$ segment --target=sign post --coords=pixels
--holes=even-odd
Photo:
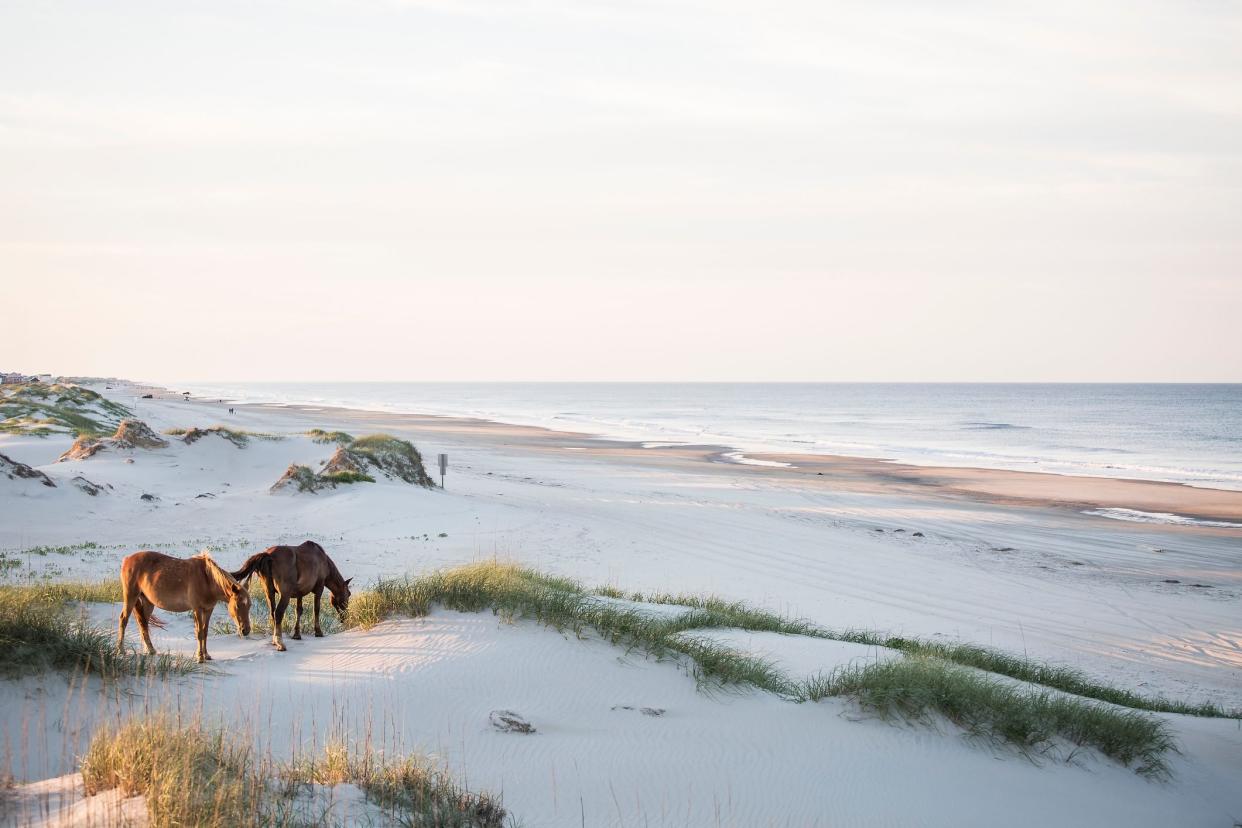
[[[438,455],[438,462],[441,481],[441,488],[444,489],[444,480],[448,462],[448,456],[445,452]]]

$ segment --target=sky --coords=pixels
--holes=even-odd
[[[1057,2],[773,0],[251,0],[232,2],[0,0],[0,369],[154,380],[1242,381],[1242,3],[1209,0]]]

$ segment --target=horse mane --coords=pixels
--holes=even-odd
[[[225,595],[230,594],[233,590],[242,586],[240,582],[229,572],[216,563],[208,551],[204,550],[192,557],[203,560],[207,572],[213,579]]]
[[[313,541],[304,541],[304,545],[308,545],[318,550],[323,556],[327,563],[329,579],[335,578],[335,583],[345,586],[345,579],[337,566],[333,560],[326,552],[321,545]],[[328,583],[329,588],[334,594],[338,591],[332,587],[331,583]]]

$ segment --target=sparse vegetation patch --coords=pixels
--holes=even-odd
[[[247,742],[235,733],[178,721],[163,714],[135,720],[95,735],[80,767],[87,795],[117,788],[126,796],[144,795],[151,825],[160,828],[179,826],[298,826],[320,824],[326,815],[313,813],[314,801],[300,796],[309,786],[355,785],[396,824],[442,828],[500,828],[507,815],[497,799],[488,794],[469,792],[444,771],[421,757],[407,757],[388,762],[373,752],[352,752],[339,743],[330,745],[321,756],[298,758],[286,765],[256,758]]]
[[[430,488],[436,487],[423,465],[421,455],[410,442],[383,434],[363,436],[355,439],[342,432],[326,432],[315,428],[309,433],[319,443],[337,442],[338,448],[316,473],[307,466],[298,464],[291,465],[272,488],[272,492],[294,488],[300,492],[315,492],[345,484],[368,482],[373,483],[380,476]],[[339,435],[342,439],[319,439],[316,435]]]
[[[99,452],[108,449],[112,450],[121,449],[127,450],[136,448],[153,449],[165,448],[169,443],[160,437],[143,422],[135,419],[124,419],[119,424],[115,432],[109,437],[87,434],[80,435],[68,450],[58,458],[58,462],[87,459]]]
[[[291,464],[283,475],[271,486],[271,491],[276,492],[292,488],[297,491],[314,493],[327,484],[322,483],[317,475],[310,467],[299,464]]]
[[[104,397],[92,390],[77,385],[25,383],[5,386],[0,390],[0,432],[45,436],[56,433],[65,433],[77,435],[96,435],[110,433],[122,420],[133,415],[127,408]]]
[[[274,441],[284,440],[283,436],[274,434],[235,429],[220,425],[214,425],[206,428],[191,427],[187,428],[171,428],[164,431],[165,435],[180,437],[185,444],[190,445],[207,436],[216,435],[230,442],[240,449],[246,447],[252,439]]]
[[[346,445],[354,441],[354,437],[343,431],[328,431],[318,428],[313,428],[306,433],[315,442],[321,444],[331,444]]]

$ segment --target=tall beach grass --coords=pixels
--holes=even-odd
[[[395,824],[431,828],[501,828],[507,816],[498,799],[489,794],[470,792],[439,766],[420,756],[407,756],[389,760],[370,750],[351,751],[341,743],[330,744],[320,755],[298,756],[285,763],[256,756],[248,742],[234,731],[181,721],[167,714],[154,714],[96,733],[80,765],[87,796],[118,788],[125,797],[143,795],[152,828],[199,826],[206,828],[236,828],[341,824],[320,811],[316,798],[302,796],[310,786],[356,785]],[[350,823],[366,816],[349,814]]]

